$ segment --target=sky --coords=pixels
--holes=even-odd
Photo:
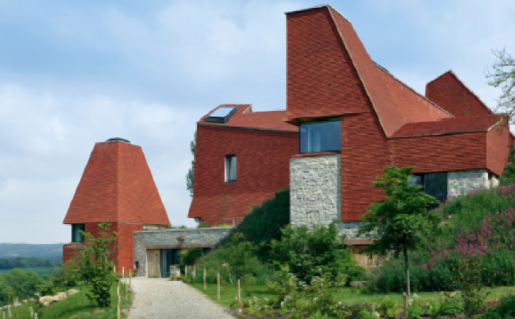
[[[286,12],[323,4],[315,1],[247,0],[130,1],[0,0],[0,242],[57,243],[70,241],[70,226],[62,223],[95,143],[114,137],[123,137],[142,147],[172,225],[196,226],[187,216],[191,198],[186,188],[186,175],[192,160],[189,145],[200,117],[222,103],[252,103],[254,111],[284,110],[286,106]],[[485,70],[496,61],[492,49],[504,49],[515,57],[515,1],[407,0],[334,0],[328,4],[350,20],[372,59],[420,93],[424,93],[425,84],[450,69],[490,107],[494,108],[501,90],[488,85]]]

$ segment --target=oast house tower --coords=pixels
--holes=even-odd
[[[145,225],[166,226],[171,225],[141,147],[132,144],[127,140],[119,138],[113,138],[104,142],[96,143],[75,193],[63,223],[72,225],[72,242],[63,246],[63,261],[66,262],[83,243],[84,239],[80,234],[79,229],[95,235],[98,229],[98,224],[108,219],[111,224],[111,230],[118,232],[118,238],[116,244],[123,246],[114,254],[115,264],[121,272],[122,266],[126,271],[135,268],[133,261],[133,231],[142,230]]]

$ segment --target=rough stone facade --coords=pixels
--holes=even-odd
[[[472,190],[481,188],[486,189],[490,189],[490,182],[488,176],[488,171],[484,169],[480,169],[478,170],[468,170],[460,171],[448,172],[448,196],[453,197],[467,194]]]
[[[141,231],[134,232],[134,262],[138,262],[139,266],[138,272],[138,276],[147,276],[147,249],[186,249],[195,247],[202,248],[211,248],[228,235],[233,228],[229,227],[226,228],[213,227],[209,228],[189,229],[168,229]],[[185,239],[180,241],[181,236]]]
[[[294,158],[290,159],[290,220],[293,225],[328,224],[335,219],[340,220],[341,216],[340,212],[341,208],[340,201],[340,154],[323,156]]]

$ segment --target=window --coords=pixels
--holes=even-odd
[[[421,185],[422,187],[421,191],[424,191],[425,193],[434,197],[441,202],[445,201],[447,197],[447,172],[440,172],[438,173],[434,173],[414,174],[414,176],[410,177],[410,181],[414,187],[415,186]],[[431,205],[431,209],[437,206],[435,205]]]
[[[236,155],[229,155],[225,157],[225,182],[232,182],[236,181]]]
[[[341,150],[341,125],[340,118],[332,118],[320,121],[301,123],[299,129],[299,153],[304,154],[308,153],[327,152],[335,152]]]
[[[209,114],[208,116],[204,118],[204,122],[214,122],[223,123],[227,122],[232,115],[239,109],[235,107],[220,107]]]
[[[84,231],[84,224],[72,224],[72,242],[84,242],[84,237],[80,232],[80,231]]]

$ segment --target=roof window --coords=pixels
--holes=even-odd
[[[206,117],[204,118],[204,122],[216,122],[223,123],[227,122],[232,115],[236,112],[238,108],[234,107],[220,107],[212,112]]]

